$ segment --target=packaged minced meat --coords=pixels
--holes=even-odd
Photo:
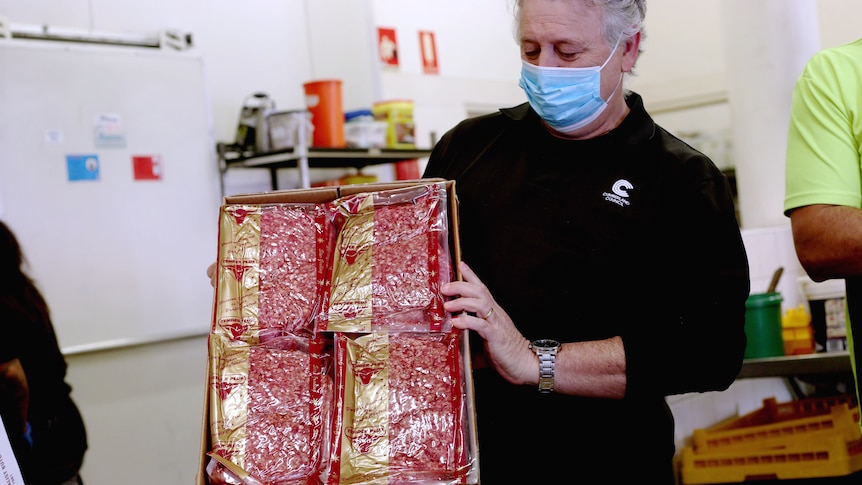
[[[473,461],[469,453],[467,411],[460,344],[461,332],[437,333],[381,333],[360,335],[335,334],[335,400],[332,420],[331,464],[327,481],[328,485],[385,483],[436,484],[464,484]]]
[[[448,203],[445,183],[430,183],[410,187],[357,194],[336,199],[331,205],[336,232],[336,238],[331,271],[331,286],[324,302],[326,311],[318,324],[318,331],[353,332],[386,331],[417,331],[446,332],[452,327],[450,317],[443,309],[444,298],[440,292],[441,285],[451,280],[453,271],[449,249]]]
[[[227,205],[222,208],[220,221],[216,311],[213,333],[225,335],[234,340],[246,341],[252,343],[289,334],[303,335],[314,331],[313,321],[321,311],[322,292],[317,288],[325,276],[333,240],[333,226],[327,210],[322,204],[291,204],[243,205]]]
[[[309,485],[322,482],[327,452],[332,395],[332,379],[328,374],[331,358],[324,354],[324,343],[319,340],[288,336],[270,340],[264,344],[239,344],[219,335],[210,335],[210,381],[209,415],[212,455],[219,455],[220,466],[212,467],[211,481],[218,477],[224,482],[228,476],[249,477],[265,485]],[[254,483],[247,479],[242,483]]]

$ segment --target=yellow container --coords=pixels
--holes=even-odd
[[[793,445],[803,446],[823,434],[839,436],[847,442],[854,442],[862,439],[859,426],[855,423],[858,416],[858,406],[851,409],[847,403],[831,408],[827,414],[816,414],[802,418],[785,420],[765,424],[712,432],[698,429],[693,432],[693,449],[700,454],[707,454],[741,450],[775,449]]]
[[[862,434],[858,425],[859,409],[853,402],[853,396],[849,395],[824,398],[810,398],[778,404],[774,398],[765,399],[763,408],[731,421],[705,430],[694,430],[692,445],[681,449],[681,481],[684,485],[730,483],[760,480],[804,479],[845,476],[862,470]]]
[[[809,354],[814,352],[815,344],[813,329],[810,316],[803,305],[798,305],[797,307],[786,310],[782,318],[782,337],[784,345],[784,354],[788,356],[793,355]]]
[[[686,485],[693,484],[712,484],[737,483],[760,480],[808,479],[847,476],[862,469],[862,455],[859,441],[847,442],[838,435],[824,435],[804,443],[795,442],[785,447],[769,449],[744,449],[708,454],[698,454],[688,447],[682,449],[682,483]]]
[[[725,422],[720,423],[705,430],[710,433],[722,431],[774,424],[786,421],[808,418],[814,416],[829,415],[834,407],[839,407],[845,404],[858,411],[852,394],[840,394],[835,396],[811,397],[780,403],[773,397],[763,399],[762,407],[744,415]]]
[[[800,304],[796,307],[787,309],[782,317],[782,328],[797,327],[808,327],[811,323],[811,317],[807,312],[804,306]]]
[[[782,337],[784,345],[784,353],[786,356],[810,354],[814,352],[814,342],[813,329],[809,326],[804,327],[786,327],[782,329]]]
[[[413,116],[413,102],[410,100],[389,100],[375,103],[372,107],[372,113],[375,120],[379,121],[383,121],[387,123],[386,146],[389,148],[415,148],[415,128]]]

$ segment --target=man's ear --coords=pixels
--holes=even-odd
[[[639,32],[625,40],[623,47],[623,55],[622,68],[623,72],[631,72],[639,56],[639,46],[641,37],[641,33]]]

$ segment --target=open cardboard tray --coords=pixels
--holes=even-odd
[[[226,196],[223,201],[224,205],[234,204],[264,204],[294,202],[317,203],[328,202],[340,197],[366,192],[394,189],[437,182],[445,182],[447,190],[449,222],[449,245],[457,279],[462,279],[456,264],[461,260],[459,232],[458,201],[455,189],[455,182],[434,178],[391,182],[387,182],[288,190]],[[471,363],[468,334],[465,332],[462,342],[462,350],[468,411],[468,439],[473,461],[466,483],[473,484],[478,483],[478,457],[479,451],[476,430]],[[209,485],[206,470],[208,460],[207,453],[212,449],[209,423],[210,395],[209,385],[211,376],[209,363],[207,360],[207,376],[204,388],[204,393],[199,458],[195,480],[195,485]],[[214,290],[213,313],[216,307]]]

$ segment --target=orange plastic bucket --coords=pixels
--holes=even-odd
[[[308,82],[303,84],[305,92],[306,107],[312,114],[312,123],[314,127],[312,146],[319,147],[341,148],[345,147],[344,124],[344,117],[341,86],[341,80],[318,80]]]

